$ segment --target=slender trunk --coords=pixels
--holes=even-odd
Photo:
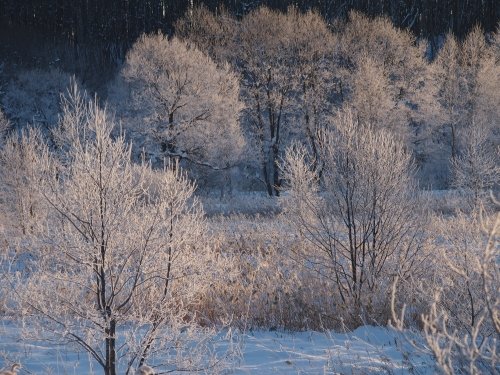
[[[274,185],[273,186],[276,197],[280,195],[281,180],[279,174],[279,164],[278,166],[279,154],[280,130],[282,117],[282,113],[285,93],[282,93],[281,96],[279,108],[275,126],[275,133],[273,138],[274,140],[272,150],[273,161],[272,159],[273,167],[273,181]]]
[[[279,149],[278,145],[273,145],[273,184],[274,182],[273,187],[275,195],[278,196],[280,195],[281,181],[279,174],[279,167],[278,163]]]
[[[376,268],[377,256],[376,248],[378,244],[377,241],[377,202],[378,198],[377,194],[377,190],[375,187],[373,195],[372,207],[371,218],[371,227],[372,225],[371,232],[372,238],[371,249],[369,249],[371,261],[369,278],[371,278],[368,283],[369,288],[372,289],[375,285]]]
[[[269,196],[273,196],[273,187],[270,178],[269,173],[267,167],[267,158],[266,156],[266,160],[263,161],[263,173],[265,181],[267,192]]]
[[[357,267],[356,261],[357,259],[355,237],[355,233],[353,233],[353,219],[351,211],[350,197],[349,196],[350,192],[349,181],[347,181],[346,196],[346,217],[345,221],[347,225],[349,242],[349,253],[351,270],[352,286],[352,292],[354,296],[356,295],[357,277]]]
[[[116,319],[111,319],[109,323],[109,327],[105,329],[106,337],[106,362],[105,375],[116,375]]]
[[[109,341],[110,347],[110,356],[109,360],[110,370],[110,375],[116,375],[116,322],[113,318],[110,323],[110,337]]]
[[[321,177],[319,169],[319,154],[318,149],[315,138],[310,128],[308,126],[306,129],[307,133],[311,146],[313,154],[314,159],[313,162],[313,167],[314,171],[318,172],[319,177]]]
[[[268,192],[270,196],[275,195],[276,191],[275,183],[276,178],[277,170],[275,163],[275,158],[277,143],[276,135],[277,127],[276,114],[274,110],[271,98],[271,93],[269,89],[267,91],[267,108],[269,125],[270,133],[270,144],[266,156],[267,162],[269,169],[266,184],[268,184]]]
[[[109,301],[106,291],[107,286],[106,273],[107,247],[106,235],[107,233],[107,228],[105,224],[106,220],[105,188],[103,183],[104,179],[102,154],[99,152],[99,177],[100,199],[99,207],[100,215],[100,236],[99,240],[100,244],[99,275],[97,280],[98,300],[99,309],[108,324],[104,331],[106,335],[105,342],[106,359],[105,368],[105,375],[116,375],[116,321],[113,317],[113,313],[111,305],[113,297]]]
[[[469,299],[471,310],[471,319],[470,323],[471,331],[472,331],[474,327],[476,322],[475,319],[476,313],[475,315],[475,310],[474,299],[472,294],[469,279],[470,281],[469,270],[467,265],[466,270],[466,277],[467,275],[466,283],[466,287]],[[467,259],[467,254],[466,251],[464,255],[465,259],[465,263],[468,264]]]
[[[456,131],[455,126],[453,123],[451,126],[451,152],[452,160],[454,161],[456,158]]]
[[[170,221],[169,236],[168,257],[167,271],[164,290],[163,297],[163,298],[167,297],[170,279],[172,262],[172,249],[173,251],[171,244],[173,236],[173,229],[174,221],[173,208],[171,204],[170,211]]]
[[[312,167],[318,174],[319,179],[321,179],[322,172],[319,167],[319,154],[318,147],[316,141],[317,121],[318,115],[318,111],[316,105],[312,105],[313,120],[311,122],[311,116],[308,104],[304,104],[305,110],[304,116],[306,133],[310,143],[314,158]],[[305,99],[307,97],[308,93],[305,83],[303,85],[303,95]],[[314,123],[314,132],[312,128]],[[307,102],[307,100],[304,101]]]
[[[273,191],[272,186],[270,179],[268,170],[267,165],[269,157],[268,156],[268,151],[266,147],[264,139],[265,139],[264,134],[264,124],[261,112],[260,99],[259,95],[255,93],[255,97],[257,108],[257,114],[258,124],[257,122],[258,130],[259,140],[261,144],[262,160],[262,172],[268,195],[271,196],[273,195]]]
[[[156,315],[154,320],[153,321],[150,337],[148,338],[147,343],[140,357],[139,363],[139,367],[145,364],[145,363],[153,342],[154,342],[155,335],[161,323],[162,319],[157,315]]]

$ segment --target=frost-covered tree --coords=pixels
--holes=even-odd
[[[341,31],[342,49],[346,54],[347,64],[356,64],[356,60],[366,55],[370,56],[385,69],[392,74],[391,78],[403,95],[410,94],[420,79],[419,75],[424,67],[423,51],[417,43],[415,36],[409,30],[402,30],[394,26],[388,18],[382,17],[371,18],[355,11],[349,13],[349,20],[345,25],[345,29]]]
[[[197,330],[192,307],[208,284],[207,273],[211,263],[202,206],[193,195],[195,187],[180,169],[168,164],[164,170],[152,170],[148,164],[135,165],[131,161],[131,147],[122,137],[112,138],[113,122],[97,104],[91,103],[84,108],[82,121],[64,122],[68,145],[63,158],[32,138],[26,145],[33,150],[31,154],[35,168],[32,175],[27,177],[27,184],[37,191],[44,217],[36,222],[24,242],[29,247],[19,249],[30,254],[19,273],[9,276],[18,305],[30,334],[37,338],[78,346],[89,354],[106,375],[121,373],[129,374],[146,362],[160,366],[157,371],[186,371],[223,364],[213,356],[203,357],[211,329]],[[68,106],[65,111],[74,110],[75,106]]]
[[[291,46],[291,40],[288,36],[286,17],[284,14],[262,7],[250,13],[244,17],[240,24],[238,58],[241,62],[242,82],[248,92],[250,117],[253,126],[252,133],[256,135],[255,139],[262,171],[262,175],[267,191],[270,196],[278,194],[280,182],[278,166],[278,159],[284,128],[286,108],[290,105],[289,94],[293,88],[293,58]]]
[[[216,15],[203,5],[191,9],[184,17],[178,20],[175,25],[175,35],[185,41],[190,43],[194,43],[198,48],[207,54],[215,61],[221,64],[232,61],[235,56],[235,50],[238,46],[235,42],[235,35],[237,34],[238,22],[232,15],[223,8],[218,10]]]
[[[286,16],[294,59],[294,68],[295,88],[292,94],[293,106],[299,110],[301,116],[298,120],[298,128],[293,130],[306,140],[316,161],[315,168],[321,168],[318,139],[318,133],[331,113],[332,105],[331,95],[336,89],[337,84],[335,60],[335,53],[338,46],[337,38],[330,30],[326,22],[318,13],[311,11],[302,14],[296,7],[289,7]]]
[[[365,64],[367,56],[380,71],[387,81],[386,94],[402,109],[406,107],[409,117],[416,116],[415,111],[409,111],[412,107],[421,102],[421,97],[425,87],[425,79],[427,75],[427,69],[424,57],[424,52],[413,34],[409,31],[396,28],[388,18],[378,17],[372,19],[360,13],[354,11],[349,13],[349,20],[340,32],[341,63],[346,72],[345,80],[346,94],[348,94],[350,85],[355,89],[356,82],[353,82],[353,73],[356,78],[356,71],[361,68],[366,69]],[[407,120],[405,125],[409,125]]]
[[[495,61],[494,49],[487,45],[485,39],[483,31],[479,28],[474,28],[462,43],[456,40],[454,36],[449,35],[436,60],[433,65],[433,79],[437,88],[437,99],[442,109],[440,122],[449,128],[449,140],[452,161],[459,155],[462,138],[461,131],[467,133],[469,127],[480,127],[489,132],[495,127],[500,117],[499,110],[500,97],[497,89],[500,78],[500,69]]]
[[[495,57],[492,47],[485,58],[482,59],[480,68],[478,72],[475,104],[476,110],[473,124],[477,125],[492,133],[496,133],[496,142],[499,142],[498,138],[499,136],[497,128],[500,121],[500,90],[497,89],[500,87],[500,57]]]
[[[460,67],[460,46],[457,40],[453,36],[449,35],[434,64],[434,70],[433,74],[438,83],[439,90],[438,95],[438,100],[442,107],[445,118],[444,122],[450,127],[450,138],[451,156],[455,159],[457,152],[457,128],[463,124],[464,119],[465,107],[467,99],[467,93],[465,89],[465,79],[462,75]]]
[[[475,126],[470,126],[464,133],[463,149],[459,156],[452,160],[452,168],[453,176],[452,185],[466,193],[473,200],[473,204],[479,204],[481,199],[496,185],[500,183],[500,145],[491,142],[488,132],[483,128]]]
[[[36,150],[35,144],[39,144],[43,137],[39,130],[30,129],[22,132],[21,138],[16,134],[7,137],[0,151],[0,210],[5,221],[4,226],[5,234],[9,241],[13,240],[20,234],[26,234],[30,232],[37,221],[42,219],[43,215],[40,209],[40,197],[35,186],[28,184],[28,180],[32,179],[38,168],[35,162]]]
[[[352,78],[352,92],[350,97],[349,104],[356,112],[359,123],[369,126],[375,129],[385,129],[390,131],[397,136],[406,141],[408,137],[409,128],[404,106],[399,101],[390,83],[389,77],[383,67],[379,66],[374,60],[367,56],[358,60],[358,67]]]
[[[239,79],[227,64],[219,66],[209,57],[195,47],[189,45],[175,37],[170,39],[161,34],[141,36],[128,53],[122,75],[130,86],[133,111],[130,118],[125,120],[125,124],[132,133],[136,142],[141,142],[145,153],[155,162],[159,161],[163,163],[164,159],[183,160],[217,169],[226,168],[237,161],[245,143],[240,127],[239,118],[243,106],[239,99]]]
[[[197,8],[187,14],[185,18],[178,22],[176,31],[186,40],[210,54],[219,63],[229,61],[241,75],[243,89],[241,97],[248,106],[244,120],[251,149],[259,162],[261,179],[269,195],[279,195],[280,173],[277,163],[282,154],[283,148],[293,140],[302,138],[319,160],[317,132],[330,112],[332,105],[332,92],[337,90],[335,58],[336,39],[323,18],[315,11],[301,12],[296,6],[290,6],[286,12],[275,11],[263,6],[245,15],[240,22],[223,11],[213,14],[205,8]]]
[[[287,14],[261,7],[245,16],[240,23],[236,43],[235,55],[233,60],[242,74],[242,83],[245,88],[244,96],[248,104],[249,119],[252,125],[252,134],[257,148],[264,182],[269,195],[279,195],[281,180],[278,163],[282,153],[283,145],[289,144],[291,139],[300,135],[308,140],[312,149],[317,149],[316,131],[330,106],[328,95],[333,86],[331,57],[333,53],[334,39],[325,22],[319,15],[313,12],[302,13],[293,7],[289,7]]]
[[[283,202],[286,216],[297,231],[312,244],[313,251],[300,254],[306,267],[312,267],[320,276],[330,279],[336,287],[338,295],[343,304],[352,308],[356,314],[361,314],[375,305],[374,297],[391,275],[398,273],[407,277],[418,267],[420,245],[423,238],[419,233],[422,223],[418,216],[418,208],[411,155],[405,151],[405,146],[387,131],[360,125],[351,111],[345,110],[340,112],[331,124],[332,128],[324,131],[321,137],[321,152],[324,168],[321,185],[317,173],[313,170],[311,156],[302,147],[288,148],[283,169],[290,187],[289,194]]]
[[[477,101],[479,86],[478,78],[485,62],[492,57],[492,52],[486,42],[484,31],[479,27],[475,27],[467,36],[461,45],[461,49],[460,62],[462,70],[462,75],[465,81],[467,93],[466,97],[468,100],[467,106],[468,108],[466,121],[470,124],[472,123],[472,118],[477,111]]]

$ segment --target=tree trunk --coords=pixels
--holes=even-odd
[[[116,321],[112,318],[108,326],[110,327],[105,330],[107,336],[106,339],[106,362],[105,375],[116,375]]]
[[[455,160],[456,158],[456,133],[455,127],[452,123],[451,128],[451,152],[452,160]]]
[[[269,152],[265,143],[264,128],[264,123],[261,112],[260,97],[258,91],[255,94],[256,107],[257,106],[256,110],[258,122],[257,122],[259,138],[259,141],[261,145],[262,159],[262,173],[266,187],[267,192],[269,196],[273,196],[273,190],[271,180],[269,174],[268,168]]]
[[[264,158],[262,165],[263,171],[264,180],[266,187],[268,195],[271,197],[273,196],[273,191],[272,180],[268,169],[269,157],[268,155],[265,155]]]
[[[272,149],[273,161],[273,189],[276,196],[279,196],[280,194],[281,181],[279,175],[279,169],[278,160],[279,148],[277,144],[274,144]]]

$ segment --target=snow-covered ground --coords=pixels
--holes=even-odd
[[[348,333],[331,333],[308,332],[292,333],[270,332],[257,332],[245,336],[243,347],[243,358],[234,373],[239,374],[269,374],[274,373],[287,374],[435,374],[433,357],[429,354],[416,349],[408,340],[415,340],[418,346],[423,348],[422,338],[412,334],[402,335],[392,330],[380,327],[365,326]]]
[[[434,374],[436,371],[432,357],[428,352],[416,349],[424,347],[421,336],[411,333],[403,335],[390,329],[379,327],[365,326],[348,333],[336,333],[302,332],[298,333],[257,331],[241,335],[239,340],[242,354],[227,373],[232,374],[410,374]],[[100,369],[91,363],[86,353],[79,353],[45,343],[29,343],[20,341],[15,327],[11,324],[3,324],[0,328],[0,366],[6,365],[5,360],[22,362],[23,367],[19,374],[101,374]],[[222,342],[218,350],[226,350],[229,343]]]

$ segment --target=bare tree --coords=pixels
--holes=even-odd
[[[289,24],[288,31],[294,58],[294,76],[296,81],[292,97],[294,103],[292,107],[297,107],[302,117],[296,120],[299,124],[298,129],[294,129],[299,135],[307,140],[315,161],[315,167],[321,171],[321,165],[319,152],[318,133],[331,114],[333,104],[331,98],[332,94],[338,91],[337,84],[338,80],[336,76],[335,53],[338,46],[337,37],[330,30],[324,19],[318,13],[311,11],[302,14],[296,7],[289,7],[286,16]]]
[[[452,160],[457,154],[457,127],[461,125],[462,121],[466,98],[464,94],[464,78],[461,74],[459,61],[460,51],[458,42],[453,36],[449,35],[435,63],[435,76],[441,83],[439,93],[440,102],[443,107],[446,118],[446,122],[450,128],[450,143]]]
[[[193,163],[217,169],[226,168],[237,161],[244,145],[244,140],[239,123],[240,112],[243,106],[239,99],[239,80],[227,64],[219,66],[194,46],[190,46],[175,37],[169,40],[165,35],[142,35],[128,53],[122,75],[130,85],[136,115],[132,116],[126,123],[130,130],[134,132],[135,140],[142,143],[145,151],[153,161],[163,162],[165,158],[174,160],[185,159]]]
[[[243,76],[242,83],[248,91],[251,120],[254,126],[254,132],[258,149],[259,160],[262,170],[262,174],[267,191],[270,196],[279,194],[277,188],[280,186],[278,164],[279,147],[284,130],[286,108],[290,103],[289,94],[293,87],[293,74],[292,51],[290,47],[291,41],[288,37],[287,23],[285,14],[262,7],[246,15],[241,22],[239,36],[240,43],[238,52]]]
[[[322,186],[318,182],[318,176],[311,167],[312,162],[307,152],[299,147],[288,150],[285,158],[284,173],[290,184],[290,196],[283,201],[286,216],[294,226],[315,248],[316,252],[303,254],[309,266],[313,267],[321,276],[330,278],[336,285],[338,294],[344,304],[354,308],[359,313],[371,306],[371,298],[389,275],[397,273],[408,277],[418,264],[421,237],[419,227],[422,223],[419,219],[411,155],[404,151],[404,146],[386,131],[375,131],[368,126],[362,126],[356,121],[356,117],[349,109],[339,113],[332,123],[332,128],[324,131],[321,137],[321,153],[325,166]]]
[[[454,187],[461,190],[467,194],[472,200],[472,205],[479,205],[489,190],[499,183],[500,179],[500,145],[491,142],[488,130],[478,126],[472,126],[463,131],[464,141],[464,145],[461,153],[452,163],[453,180],[452,183]]]
[[[333,69],[332,59],[334,44],[334,38],[323,19],[315,12],[302,13],[292,6],[284,13],[261,7],[245,16],[239,26],[234,60],[242,75],[242,83],[245,88],[244,95],[248,103],[249,118],[253,126],[252,133],[258,149],[263,179],[269,196],[279,195],[281,180],[278,164],[283,146],[289,144],[296,134],[301,134],[308,140],[313,152],[317,151],[316,131],[331,106],[328,95],[333,85],[332,73]]]
[[[377,129],[384,128],[405,141],[409,140],[409,131],[408,120],[404,106],[400,103],[396,93],[391,85],[388,75],[383,67],[378,65],[379,64],[368,56],[358,60],[358,67],[352,78],[353,82],[352,91],[349,100],[350,105],[355,109],[359,122]]]
[[[201,364],[211,330],[197,330],[192,306],[208,284],[206,272],[211,264],[202,206],[193,195],[195,187],[178,168],[168,164],[163,171],[153,171],[148,164],[134,165],[131,161],[131,149],[122,136],[112,140],[113,122],[97,104],[89,103],[84,110],[84,121],[63,122],[70,146],[62,160],[42,144],[27,143],[33,150],[35,171],[26,181],[40,196],[45,216],[25,239],[33,262],[26,261],[23,274],[10,275],[20,311],[24,311],[29,332],[37,338],[78,346],[84,350],[102,367],[104,374],[129,373],[154,357],[160,371],[190,371],[218,364],[216,357],[210,357]],[[68,112],[78,106],[66,106]],[[66,113],[66,119],[73,117]]]
[[[479,77],[483,68],[485,63],[492,58],[492,52],[486,42],[484,31],[479,27],[475,27],[467,36],[461,45],[461,49],[460,62],[462,70],[462,75],[465,80],[467,93],[466,98],[468,100],[467,104],[466,121],[467,125],[471,125],[478,112],[477,102],[479,95]],[[493,77],[491,79],[497,79],[499,78]]]
[[[476,98],[475,100],[476,112],[473,119],[473,125],[482,127],[492,135],[498,145],[500,135],[497,130],[497,126],[500,122],[500,94],[498,88],[500,85],[500,57],[494,57],[493,45],[484,58],[482,59],[480,69],[477,78]]]
[[[398,29],[387,17],[379,17],[371,18],[358,12],[350,11],[348,21],[341,32],[341,46],[347,66],[355,66],[358,59],[368,55],[382,67],[393,74],[391,80],[401,91],[402,95],[410,94],[420,79],[419,75],[424,67],[423,51],[417,43],[415,36],[410,31]]]
[[[293,138],[303,137],[311,148],[313,153],[317,154],[317,131],[324,119],[331,109],[331,93],[335,88],[335,68],[333,56],[336,40],[324,19],[315,11],[302,12],[296,7],[290,6],[285,13],[262,7],[247,14],[240,22],[221,9],[216,15],[203,7],[195,9],[178,22],[176,31],[186,40],[195,44],[219,62],[229,61],[241,74],[243,87],[242,97],[248,105],[248,119],[251,125],[247,130],[248,138],[252,140],[251,146],[259,156],[262,179],[270,196],[279,194],[280,172],[276,165],[283,148]]]
[[[40,143],[43,137],[39,130],[30,129],[22,132],[21,138],[17,134],[13,134],[6,139],[4,144],[0,151],[0,194],[1,200],[0,209],[5,220],[4,224],[6,232],[8,238],[13,239],[31,232],[35,223],[43,218],[43,213],[40,207],[40,196],[37,191],[36,187],[27,182],[37,173],[37,167],[35,160],[37,149],[35,145]]]
[[[441,123],[450,128],[450,143],[452,160],[457,158],[460,150],[461,132],[472,126],[477,126],[492,130],[499,117],[498,105],[500,98],[497,90],[499,71],[492,49],[486,43],[483,31],[479,28],[475,28],[462,43],[458,42],[453,35],[449,35],[433,66],[433,78],[438,89],[437,98],[442,110]]]
[[[350,90],[356,90],[356,86],[362,83],[361,76],[369,80],[363,86],[373,86],[375,79],[381,82],[384,81],[384,97],[390,98],[393,104],[390,112],[395,113],[394,109],[399,109],[401,114],[405,114],[406,118],[396,116],[402,124],[398,130],[408,125],[411,118],[417,117],[417,107],[422,101],[422,96],[426,89],[427,68],[424,57],[424,50],[410,31],[397,29],[389,19],[382,17],[370,18],[360,13],[352,11],[349,15],[349,20],[340,31],[341,66],[345,69],[344,90],[348,99]],[[376,78],[370,78],[366,69],[377,70]],[[377,95],[377,86],[374,86],[374,94]],[[360,89],[354,96],[360,95]]]
[[[237,48],[237,44],[235,38],[238,28],[238,21],[228,12],[223,7],[215,14],[208,9],[203,5],[194,8],[190,11],[186,12],[185,16],[177,21],[175,25],[175,35],[188,43],[193,43],[202,51],[209,55],[212,59],[220,64],[227,62],[233,62]]]

